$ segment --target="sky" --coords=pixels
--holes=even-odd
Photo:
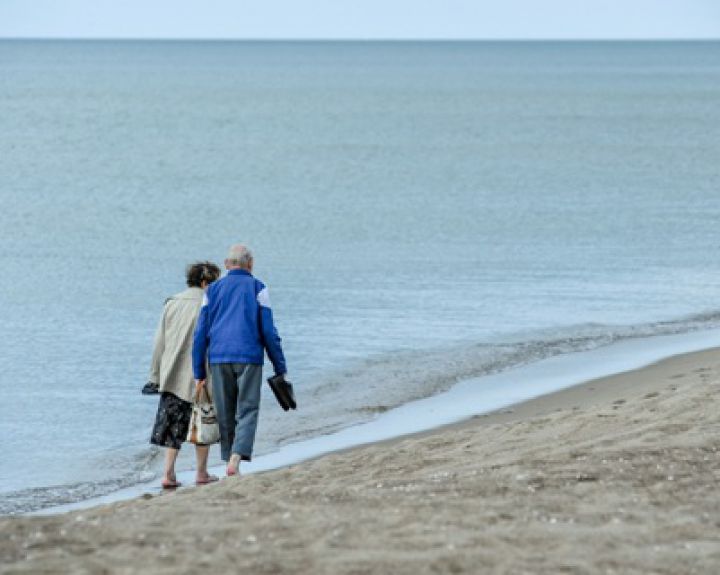
[[[0,38],[128,38],[289,39],[663,39],[720,38],[720,0],[256,0],[252,2],[244,0],[0,0]]]

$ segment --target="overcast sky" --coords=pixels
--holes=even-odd
[[[256,0],[252,2],[244,0],[0,0],[0,37],[123,38],[246,38],[397,39],[420,38],[434,39],[657,38],[720,38],[720,0]]]

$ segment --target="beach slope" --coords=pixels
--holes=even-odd
[[[638,371],[591,382],[517,406],[510,412],[493,414],[428,433],[329,455],[300,465],[195,489],[49,517],[11,517],[0,520],[0,573],[185,573],[214,572],[339,574],[498,573],[720,573],[720,409],[720,352],[713,350],[676,357]]]

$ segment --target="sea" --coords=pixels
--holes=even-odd
[[[154,334],[166,297],[183,290],[185,265],[202,259],[221,263],[231,243],[244,242],[255,252],[255,275],[267,283],[299,405],[297,412],[283,413],[265,387],[255,454],[262,455],[371,420],[396,407],[446,391],[456,384],[568,354],[582,353],[621,341],[720,329],[720,42],[333,42],[25,41],[0,41],[0,387],[1,399],[0,514],[24,513],[94,497],[159,477],[163,453],[148,443],[158,398],[139,393],[148,376]],[[182,449],[179,468],[193,467],[193,449]],[[220,463],[214,447],[210,463]]]

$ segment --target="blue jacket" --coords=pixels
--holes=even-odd
[[[225,277],[215,282],[208,287],[201,309],[194,335],[192,356],[194,377],[198,379],[206,379],[206,361],[211,364],[232,363],[263,364],[265,349],[272,363],[276,374],[283,374],[287,371],[280,338],[274,324],[267,287],[245,270],[235,269],[229,271]]]

